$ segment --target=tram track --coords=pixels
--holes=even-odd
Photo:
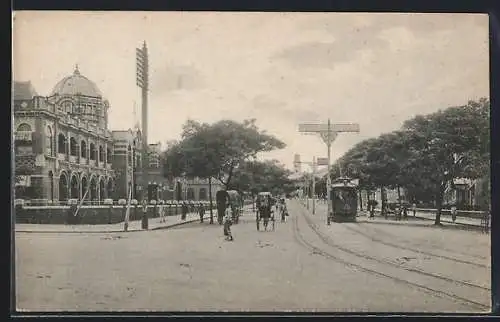
[[[452,261],[459,263],[470,265],[482,268],[490,268],[487,265],[460,259],[453,257],[445,255],[441,255],[426,251],[407,246],[404,246],[378,238],[365,232],[359,230],[349,226],[343,226],[348,230],[352,231],[369,239],[380,244],[400,249],[404,250],[408,250],[417,253],[440,259],[444,259]],[[479,256],[470,254],[460,253],[456,252],[456,254],[467,256],[474,257],[478,259],[484,260],[488,259],[483,256]]]
[[[294,234],[298,243],[317,254],[329,259],[371,274],[387,278],[399,283],[414,287],[431,294],[435,296],[444,297],[460,302],[480,310],[489,310],[490,306],[476,301],[461,295],[456,294],[443,291],[434,287],[430,287],[414,281],[409,280],[406,276],[401,277],[401,271],[405,271],[417,274],[421,277],[430,278],[430,284],[441,284],[443,286],[443,282],[462,285],[461,286],[483,291],[489,291],[489,289],[481,286],[466,282],[454,280],[454,279],[415,269],[400,266],[392,262],[386,261],[359,253],[333,243],[321,232],[316,227],[299,208],[299,210],[304,218],[308,226],[322,242],[325,245],[342,252],[355,257],[348,260],[318,247],[305,240],[299,229],[297,216],[294,219]],[[381,272],[379,268],[369,268],[373,265],[368,262],[361,264],[354,262],[356,258],[364,260],[391,266],[392,273],[386,272],[391,270],[386,268],[385,272]],[[440,289],[446,289],[445,286]]]
[[[466,260],[459,259],[455,257],[445,255],[441,255],[434,253],[418,249],[410,246],[403,246],[399,244],[385,240],[379,238],[362,231],[360,231],[350,226],[345,226],[343,227],[361,235],[381,244],[392,247],[404,250],[407,250],[424,255],[441,259],[444,259],[464,264],[466,264],[482,268],[491,268],[487,265],[483,264]],[[479,260],[488,260],[489,258],[480,255],[460,252],[458,252],[455,250],[451,250],[444,248],[440,248],[444,251],[452,252],[458,255],[472,257]],[[404,242],[408,245],[408,241],[405,241],[393,234],[389,234],[376,228],[371,228],[372,230],[381,234],[390,235],[399,240]]]

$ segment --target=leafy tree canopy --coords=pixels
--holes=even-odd
[[[239,167],[247,160],[252,159],[259,153],[284,148],[285,144],[276,137],[258,129],[254,118],[240,123],[230,120],[222,120],[212,124],[200,123],[189,119],[183,127],[182,139],[167,150],[164,155],[163,162],[165,175],[170,176],[185,175],[189,177],[215,177],[228,188],[235,171]]]

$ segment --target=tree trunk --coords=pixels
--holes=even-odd
[[[381,214],[385,216],[387,216],[387,202],[386,198],[385,187],[383,186],[381,186]]]
[[[213,210],[212,193],[212,177],[209,177],[208,179],[209,187],[209,191],[210,209],[210,224],[213,224]]]
[[[360,211],[363,211],[363,206],[362,193],[360,189],[359,191],[359,199],[360,207]]]
[[[435,221],[434,225],[442,225],[440,221],[442,206],[445,188],[443,188],[443,185],[441,185],[436,199],[436,207],[437,209]]]

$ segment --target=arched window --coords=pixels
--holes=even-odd
[[[46,155],[51,156],[53,155],[53,137],[52,130],[50,126],[47,126],[46,129]]]
[[[106,154],[107,162],[108,163],[112,163],[112,153],[110,148],[107,148]]]
[[[199,193],[199,200],[207,200],[207,189],[205,188],[200,188]]]
[[[193,188],[188,188],[187,191],[187,200],[193,200],[195,199],[195,195],[194,190]]]
[[[87,145],[85,141],[83,139],[81,142],[81,157],[83,158],[87,158]]]
[[[17,131],[30,132],[32,131],[31,126],[29,124],[23,123],[18,126]]]
[[[78,154],[78,148],[76,139],[73,137],[71,137],[70,140],[70,155],[73,156],[77,156]]]
[[[67,145],[66,137],[63,135],[65,134],[60,133],[58,136],[58,153],[63,154],[67,153],[67,152],[66,143]]]
[[[102,146],[99,146],[99,162],[103,162],[105,160],[104,149]]]
[[[53,172],[51,171],[48,172],[49,182],[50,189],[49,194],[49,200],[53,200],[54,198],[54,183]]]
[[[90,159],[95,161],[96,160],[97,152],[96,148],[94,143],[90,143]]]

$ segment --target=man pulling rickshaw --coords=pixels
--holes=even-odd
[[[275,228],[274,212],[272,208],[274,204],[273,199],[270,192],[262,192],[258,194],[256,202],[257,207],[256,220],[257,230],[261,229],[260,228],[260,221],[263,221],[264,230],[267,230],[268,224],[271,220],[272,230],[276,229]]]

